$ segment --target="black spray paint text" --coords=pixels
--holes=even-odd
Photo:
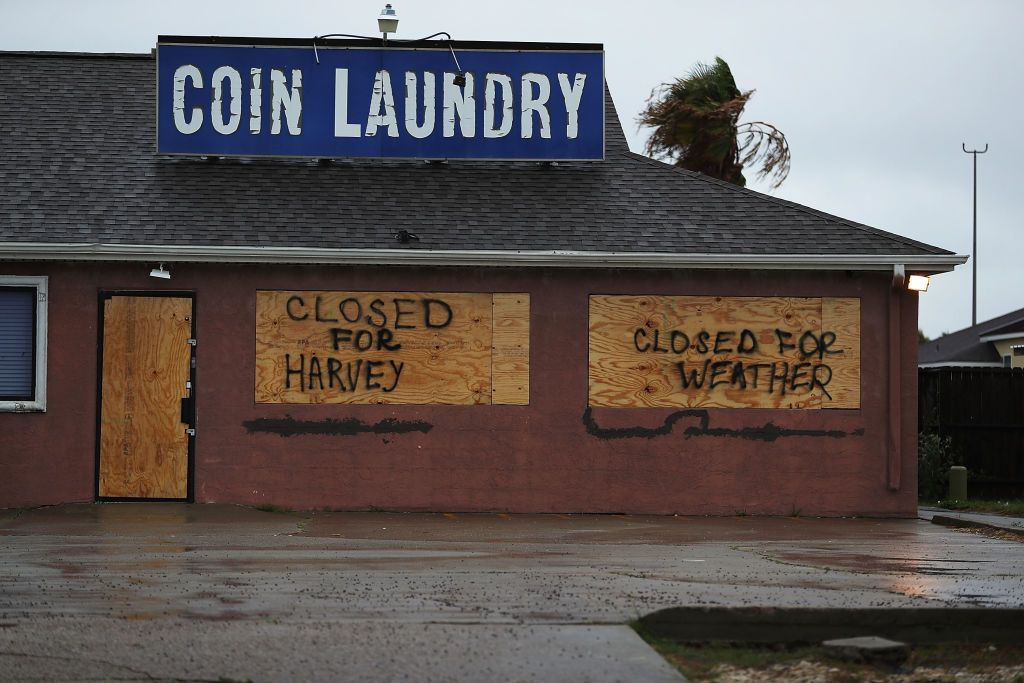
[[[685,390],[698,389],[712,390],[721,387],[740,390],[759,390],[783,395],[803,389],[808,393],[819,387],[826,397],[833,398],[826,388],[833,378],[832,368],[824,362],[827,356],[842,354],[844,350],[836,348],[837,335],[830,331],[819,333],[808,329],[799,333],[774,329],[770,350],[779,354],[792,353],[799,356],[801,363],[776,360],[757,362],[706,358],[696,361],[679,360],[675,362],[681,388]],[[749,329],[715,331],[701,330],[692,336],[681,330],[672,329],[664,333],[658,329],[639,327],[634,332],[633,340],[636,352],[671,355],[697,354],[703,356],[725,354],[756,356],[762,353],[759,336]]]
[[[433,298],[374,298],[368,301],[354,296],[346,297],[334,304],[319,295],[310,298],[294,295],[285,300],[285,314],[295,322],[308,321],[323,323],[328,347],[334,351],[353,355],[349,357],[319,356],[314,353],[284,354],[285,388],[301,391],[364,392],[393,392],[398,386],[405,368],[405,361],[391,359],[382,360],[358,357],[361,353],[372,352],[396,353],[403,349],[398,337],[402,330],[441,330],[450,326],[454,317],[452,306],[444,300]]]

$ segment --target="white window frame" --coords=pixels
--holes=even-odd
[[[0,400],[0,412],[46,412],[47,333],[48,283],[48,276],[26,276],[0,275],[0,287],[32,287],[36,290],[35,364],[35,392],[32,400]]]

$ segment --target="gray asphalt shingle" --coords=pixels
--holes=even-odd
[[[448,164],[375,160],[335,161],[325,165],[312,160],[226,159],[214,162],[155,154],[155,60],[149,55],[103,55],[0,53],[0,241],[19,242],[218,245],[404,249],[392,236],[402,228],[420,236],[413,248],[456,250],[560,250],[734,254],[928,255],[951,252],[670,166],[629,152],[611,97],[607,97],[606,161],[550,165],[524,162],[454,161]]]

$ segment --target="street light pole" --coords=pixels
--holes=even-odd
[[[977,271],[978,267],[977,248],[977,155],[986,153],[989,150],[987,142],[983,150],[967,150],[965,143],[962,143],[962,148],[964,152],[973,155],[973,233],[972,256],[972,327],[977,324]]]

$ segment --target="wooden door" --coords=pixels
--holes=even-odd
[[[98,470],[97,495],[101,498],[134,499],[190,499],[189,477],[191,404],[191,383],[193,339],[193,302],[191,297],[114,294],[102,296],[102,335]]]

